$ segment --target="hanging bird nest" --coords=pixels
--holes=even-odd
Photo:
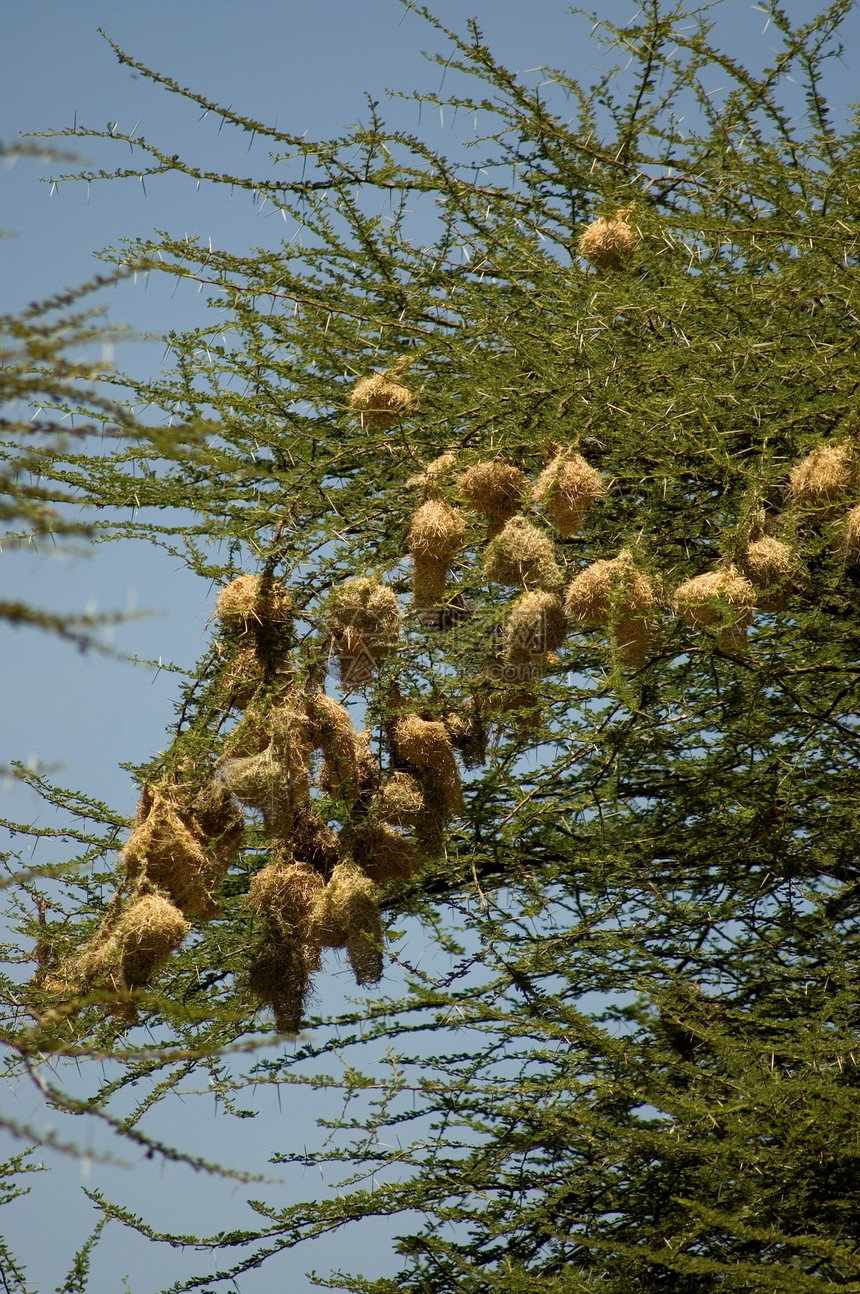
[[[504,625],[502,635],[504,661],[512,662],[528,662],[537,661],[563,645],[567,636],[567,619],[561,600],[556,594],[539,590],[525,593],[516,600]]]
[[[227,707],[243,710],[249,705],[263,681],[264,673],[262,665],[254,648],[250,646],[243,646],[229,662],[221,677],[221,683]]]
[[[857,474],[855,454],[849,445],[820,445],[790,470],[787,492],[788,501],[799,506],[810,507],[826,505],[837,500],[851,489]]]
[[[421,869],[422,860],[414,845],[391,826],[369,817],[354,829],[351,844],[352,857],[375,886],[382,886],[392,881],[409,879]]]
[[[444,723],[438,720],[424,720],[414,713],[399,717],[393,727],[393,742],[398,757],[416,769],[422,790],[422,806],[416,818],[415,831],[419,838],[437,843],[451,815],[463,812],[464,804],[461,780],[449,734]]]
[[[754,589],[749,580],[732,566],[708,572],[685,581],[677,588],[674,599],[676,611],[691,626],[698,629],[718,629],[718,644],[725,650],[737,650],[743,647],[748,629],[752,623],[756,602]]]
[[[415,410],[415,402],[411,391],[397,379],[393,373],[379,374],[359,379],[350,396],[350,409],[359,416],[361,427],[368,429],[388,429],[395,421],[408,415]]]
[[[560,587],[563,581],[562,573],[555,559],[552,541],[523,517],[513,517],[506,524],[499,535],[488,545],[483,567],[484,576],[490,581],[505,585],[554,591]]]
[[[286,1035],[298,1034],[311,992],[311,971],[314,967],[313,949],[280,936],[276,928],[269,927],[253,954],[246,973],[246,982],[249,993],[260,1005],[272,1007],[276,1031]]]
[[[598,269],[618,270],[624,268],[637,248],[639,241],[638,234],[629,222],[634,215],[634,207],[620,208],[612,219],[601,217],[589,224],[578,240],[578,250],[580,255]]]
[[[306,863],[327,880],[341,859],[338,837],[331,827],[307,807],[297,807],[289,840],[290,852],[296,859]]]
[[[270,713],[270,745],[259,754],[244,757],[223,759],[220,765],[220,776],[229,790],[242,804],[261,811],[268,829],[278,835],[289,835],[296,809],[307,803],[310,797],[308,762],[310,751],[306,715],[290,705],[281,705]]]
[[[414,826],[423,805],[422,788],[418,781],[408,773],[396,770],[383,785],[375,798],[373,807],[376,815],[382,822],[406,829]]]
[[[491,525],[491,535],[497,532],[518,511],[529,484],[526,475],[514,465],[501,459],[476,464],[462,473],[457,482],[460,493],[478,513],[489,518]]]
[[[338,657],[341,682],[346,687],[362,687],[371,681],[376,662],[391,655],[397,650],[401,625],[401,615],[396,595],[376,577],[358,577],[344,582],[330,603],[329,617],[334,647]]]
[[[412,579],[413,603],[416,610],[426,610],[438,608],[444,602],[447,588],[448,566],[447,560],[432,557],[414,556],[413,561]]]
[[[582,569],[568,587],[564,605],[565,612],[571,621],[608,626],[613,630],[619,652],[626,663],[637,669],[645,661],[657,599],[655,583],[650,577],[637,569],[631,551],[623,550],[616,558],[599,560]]]
[[[192,927],[179,909],[162,894],[150,893],[140,898],[127,909],[117,925],[114,937],[118,946],[121,986],[132,989],[149,983],[156,973],[179,947]]]
[[[265,916],[284,939],[303,944],[310,942],[313,906],[325,883],[320,873],[302,861],[279,862],[264,866],[251,880],[248,895],[248,904],[252,911]]]
[[[787,544],[768,535],[763,535],[748,543],[740,559],[740,565],[742,572],[756,588],[757,605],[767,611],[783,610],[788,604],[792,588],[792,575],[796,564],[792,550]]]
[[[462,512],[446,503],[441,497],[431,497],[422,502],[412,515],[408,536],[408,548],[413,557],[431,558],[447,563],[461,547],[467,530],[466,520]]]
[[[215,895],[228,864],[238,845],[234,836],[229,850],[207,853],[200,841],[184,823],[175,805],[159,788],[148,787],[142,796],[138,823],[121,853],[127,877],[139,883],[147,882],[165,892],[184,914],[202,920],[207,920],[219,913]]]
[[[288,591],[282,586],[255,575],[243,575],[236,578],[221,590],[216,601],[216,613],[224,628],[232,632],[246,633],[253,627],[263,627],[270,624],[283,624],[289,622],[291,611],[291,599]]]
[[[358,799],[360,792],[358,737],[347,710],[319,689],[308,697],[307,710],[309,721],[309,740],[312,747],[323,752],[324,761],[319,785],[328,793],[351,804]]]
[[[546,509],[554,519],[562,538],[567,538],[580,530],[589,511],[596,500],[606,495],[606,488],[600,474],[588,464],[582,456],[569,450],[561,450],[539,475],[532,491],[532,499]]]
[[[848,512],[837,534],[834,546],[839,557],[848,565],[855,565],[860,563],[860,504]]]
[[[325,947],[345,948],[358,984],[377,983],[382,973],[382,929],[375,884],[355,863],[342,863],[335,870],[330,880],[318,897],[314,906],[312,928],[314,942]]]

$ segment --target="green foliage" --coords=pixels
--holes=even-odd
[[[139,777],[162,786],[210,778],[238,719],[226,680],[242,646],[255,645],[268,705],[278,657],[295,689],[317,685],[328,667],[330,599],[348,577],[382,576],[406,611],[405,637],[366,690],[367,722],[386,768],[398,763],[391,722],[404,705],[436,717],[480,711],[491,733],[488,760],[463,778],[467,804],[414,877],[381,890],[385,917],[420,923],[434,951],[427,968],[397,957],[392,934],[390,985],[307,1025],[292,1054],[260,1052],[245,1069],[234,1052],[269,1039],[247,987],[247,949],[262,927],[245,899],[272,846],[270,824],[255,819],[222,887],[221,916],[202,924],[153,985],[126,996],[149,1032],[138,1032],[102,983],[60,1006],[50,979],[108,913],[117,834],[126,814],[61,797],[83,851],[78,863],[9,888],[25,953],[38,940],[39,972],[27,988],[4,982],[12,1073],[48,1052],[56,1064],[112,1054],[117,1069],[81,1103],[155,1153],[178,1154],[137,1128],[198,1071],[227,1111],[247,1117],[251,1086],[339,1091],[345,1106],[320,1149],[275,1151],[276,1162],[343,1171],[338,1196],[285,1206],[266,1197],[230,1234],[167,1233],[97,1193],[102,1214],[162,1244],[206,1246],[217,1254],[213,1269],[173,1287],[218,1289],[301,1243],[368,1218],[403,1218],[397,1279],[333,1277],[333,1287],[368,1292],[789,1291],[857,1288],[857,1040],[859,570],[842,530],[860,495],[856,468],[842,491],[812,505],[791,494],[789,471],[822,444],[859,452],[856,389],[858,135],[831,122],[821,77],[848,0],[796,29],[775,4],[767,8],[782,44],[771,67],[754,73],[712,45],[706,23],[652,2],[626,28],[602,27],[631,70],[584,89],[559,73],[536,91],[496,62],[473,24],[443,64],[480,87],[445,98],[481,123],[470,154],[448,160],[376,115],[344,139],[312,144],[217,107],[226,124],[270,140],[274,161],[265,181],[202,172],[136,137],[134,177],[173,173],[263,193],[300,236],[248,255],[160,234],[112,253],[118,269],[143,263],[210,288],[211,325],[168,338],[171,361],[153,380],[113,379],[170,424],[205,435],[205,445],[155,433],[96,458],[88,444],[43,467],[38,508],[73,495],[106,509],[105,537],[149,537],[222,585],[243,570],[289,586],[295,621],[266,636],[220,629],[182,699],[169,745]],[[626,664],[615,625],[573,624],[558,661],[522,686],[499,678],[496,631],[520,591],[485,582],[486,522],[471,513],[440,620],[409,612],[407,537],[419,473],[446,452],[457,465],[438,487],[458,507],[457,471],[500,455],[534,480],[560,446],[575,446],[608,484],[578,533],[554,546],[568,583],[583,565],[629,549],[661,595],[643,665]],[[763,532],[791,547],[794,566],[780,597],[762,588],[749,636],[693,627],[673,611],[672,590],[688,579],[743,562],[748,542]],[[594,271],[576,254],[590,220],[631,206],[640,244],[625,269]],[[397,368],[419,407],[387,427],[363,425],[349,405],[358,378]],[[332,790],[318,802],[329,823],[349,832],[356,812]],[[789,71],[805,87],[807,114],[798,120],[779,97]],[[706,73],[716,67],[731,86],[718,110],[708,96]],[[66,1288],[83,1290],[92,1252],[83,1248]],[[210,104],[119,53],[124,62],[210,110]],[[82,1104],[52,1084],[50,1098],[65,1109]],[[548,517],[524,502],[529,518],[550,533]],[[110,1113],[134,1089],[133,1113]]]

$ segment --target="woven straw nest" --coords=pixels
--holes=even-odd
[[[296,809],[309,801],[308,761],[311,748],[306,714],[291,705],[282,705],[273,711],[269,719],[271,740],[263,752],[243,757],[222,759],[220,773],[223,782],[240,803],[262,812],[268,829],[278,834],[289,834]]]
[[[203,791],[184,813],[161,788],[146,787],[141,798],[136,825],[122,852],[126,873],[132,881],[149,883],[166,892],[182,912],[197,919],[206,920],[218,914],[216,892],[230,861],[241,846],[243,834],[241,817],[225,789],[214,785]]]
[[[846,564],[853,565],[860,562],[860,504],[848,512],[837,534],[834,545],[837,553]]]
[[[793,552],[789,545],[768,535],[762,535],[748,543],[740,559],[741,571],[755,587],[757,604],[764,610],[783,610],[788,603],[792,589],[792,578],[796,564]]]
[[[567,588],[564,607],[569,620],[581,623],[611,626],[621,655],[627,664],[637,668],[644,663],[657,603],[655,584],[650,577],[636,568],[632,553],[624,549],[616,558],[599,560],[582,569]]]
[[[708,572],[685,581],[676,590],[674,600],[676,611],[691,626],[698,629],[718,629],[718,644],[724,649],[730,650],[742,647],[747,631],[752,623],[756,602],[755,591],[751,582],[732,565],[722,569]]]
[[[582,456],[569,450],[561,450],[539,475],[532,491],[532,499],[546,509],[554,519],[561,536],[566,538],[578,532],[595,501],[606,495],[606,487],[600,474],[586,462]]]
[[[361,788],[359,761],[358,735],[345,708],[320,690],[311,694],[307,700],[307,712],[309,720],[309,741],[313,748],[322,751],[324,760],[320,781],[321,787],[329,793],[350,803],[355,803],[359,796]]]
[[[456,465],[456,455],[449,451],[438,457],[430,463],[419,473],[406,481],[407,488],[414,489],[420,489],[427,495],[437,493],[442,483],[449,475]]]
[[[445,715],[444,721],[453,749],[459,753],[466,768],[471,770],[482,766],[486,763],[489,734],[484,720],[475,703],[471,702],[463,711],[452,711]]]
[[[368,429],[387,429],[397,420],[410,414],[415,409],[415,402],[411,391],[392,374],[376,374],[359,380],[350,395],[350,409],[359,416],[361,426]]]
[[[407,880],[421,868],[422,859],[412,842],[404,837],[392,826],[373,818],[368,818],[355,829],[351,843],[352,855],[363,871],[375,885],[383,885],[396,880]]]
[[[382,822],[401,828],[410,828],[415,826],[423,806],[423,792],[420,783],[410,774],[403,771],[395,771],[382,786],[375,798],[373,807],[376,815]]]
[[[272,863],[262,868],[251,880],[248,896],[248,906],[257,914],[267,916],[283,937],[304,943],[310,940],[311,915],[314,904],[325,883],[319,872],[302,861]]]
[[[491,535],[497,532],[506,521],[515,515],[528,488],[528,479],[522,471],[514,465],[503,460],[498,459],[477,464],[466,470],[458,479],[457,485],[461,494],[478,513],[488,518],[491,523]]]
[[[798,505],[811,507],[825,505],[838,499],[850,490],[856,478],[857,472],[855,456],[849,445],[822,445],[814,450],[790,470],[787,492],[788,501]]]
[[[499,535],[488,544],[483,567],[484,576],[489,580],[505,585],[553,591],[561,586],[563,578],[555,557],[552,541],[523,517],[514,517],[506,523]]]
[[[614,270],[623,269],[635,251],[639,241],[638,235],[629,222],[633,214],[633,208],[623,208],[618,210],[612,220],[601,217],[588,225],[578,241],[579,254],[597,268]]]
[[[437,494],[423,501],[412,515],[408,537],[408,546],[413,559],[413,585],[414,605],[421,610],[435,606],[444,601],[448,569],[452,558],[462,545],[467,529],[466,519],[460,511],[450,506]]]
[[[540,590],[525,593],[516,600],[503,627],[503,657],[506,661],[519,662],[537,661],[563,645],[567,635],[567,618],[560,598],[555,594]]]
[[[265,582],[257,575],[243,575],[234,579],[220,591],[216,603],[216,614],[226,630],[245,633],[254,626],[262,627],[271,624],[281,624],[289,622],[291,611],[291,600],[288,591],[280,585]]]
[[[422,789],[422,808],[416,820],[416,833],[423,837],[435,836],[451,815],[462,811],[464,806],[460,776],[450,737],[444,722],[437,720],[426,720],[413,713],[399,717],[393,726],[393,740],[397,756],[418,771]]]
[[[348,580],[335,594],[330,607],[330,625],[335,649],[338,659],[341,682],[348,687],[364,686],[372,679],[375,664],[395,652],[398,646],[401,624],[400,608],[395,594],[376,577],[368,576]]]
[[[75,978],[86,982],[105,982],[115,989],[128,990],[148,984],[159,970],[179,947],[192,927],[180,911],[165,895],[155,892],[138,897],[118,918],[114,915],[103,924],[96,937],[70,965]]]
[[[375,883],[356,865],[346,862],[339,865],[315,902],[312,917],[312,937],[314,942],[323,947],[345,948],[357,983],[361,985],[377,983],[381,977],[383,968],[383,934]]]
[[[269,926],[253,953],[247,969],[246,980],[248,991],[259,1005],[272,1007],[275,1027],[279,1033],[292,1036],[298,1033],[311,991],[311,972],[318,968],[318,954],[312,947],[281,937],[276,928]]]

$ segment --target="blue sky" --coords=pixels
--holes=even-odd
[[[421,49],[443,49],[440,37],[394,0],[249,0],[243,7],[221,0],[150,1],[135,6],[100,0],[36,0],[7,6],[0,43],[0,141],[13,143],[20,133],[117,122],[195,159],[261,172],[265,150],[219,132],[219,124],[118,64],[99,26],[138,60],[249,116],[319,137],[343,132],[366,113],[365,90],[400,124],[419,130],[416,105],[386,101],[386,88],[438,90],[443,71],[421,59]],[[167,672],[85,654],[37,633],[0,627],[2,732],[1,764],[13,758],[36,759],[57,767],[56,778],[133,813],[134,791],[120,761],[141,762],[160,746],[173,713],[177,680]],[[0,227],[11,235],[0,243],[0,309],[8,312],[92,275],[95,250],[159,226],[174,233],[194,230],[235,247],[276,238],[271,217],[242,196],[230,201],[184,184],[62,185],[55,191],[41,179],[57,167],[20,160],[0,170]],[[0,553],[0,585],[6,594],[64,610],[149,608],[154,614],[116,631],[117,649],[191,666],[203,650],[214,595],[170,558],[142,545],[101,549],[90,556],[59,555],[42,543],[37,551]],[[132,1172],[67,1161],[34,1185],[33,1197],[10,1206],[7,1237],[29,1262],[33,1289],[54,1289],[93,1210],[77,1187],[99,1180],[135,1206],[169,1222],[175,1199],[191,1200],[210,1230],[241,1222],[241,1188],[208,1189],[188,1171],[140,1162]],[[559,0],[438,0],[433,9],[447,25],[464,29],[466,17],[476,15],[493,50],[514,69],[524,71],[549,62],[588,82],[606,57],[587,38],[589,23],[573,19]],[[272,1096],[265,1119],[235,1124],[189,1105],[164,1109],[158,1129],[168,1141],[177,1131],[197,1145],[217,1140],[217,1154],[249,1168],[265,1168],[263,1148],[272,1144],[272,1119],[280,1139],[292,1128],[313,1129],[309,1097],[285,1116]],[[193,294],[173,296],[161,284],[138,282],[107,298],[111,320],[150,333],[193,324],[203,306]],[[106,1246],[105,1266],[93,1289],[120,1289],[124,1272],[135,1294],[159,1288],[170,1280],[172,1257],[160,1266],[127,1244]],[[739,48],[768,45],[765,16],[746,0],[725,0],[718,14],[724,36]],[[386,1249],[384,1233],[367,1225],[360,1238],[310,1259],[323,1272],[330,1260],[357,1271]],[[833,64],[834,102],[841,109],[855,96],[860,30],[856,6],[845,29],[849,44],[844,64]],[[242,1290],[309,1289],[297,1260],[243,1284]],[[29,820],[41,810],[33,794],[0,784],[2,812]],[[14,1102],[14,1113],[43,1127],[49,1118],[36,1091],[24,1086]],[[425,108],[419,127],[439,144],[459,139],[463,123],[431,120]],[[157,367],[162,350],[151,342],[122,348],[123,363]],[[623,23],[636,12],[629,0],[607,0],[600,12]],[[315,1189],[306,1179],[283,1188],[299,1198]],[[113,160],[95,145],[79,140],[82,153]],[[795,0],[788,11],[807,16],[814,6]],[[52,1218],[52,1244],[41,1243],[46,1216]],[[334,977],[331,1000],[348,981]]]

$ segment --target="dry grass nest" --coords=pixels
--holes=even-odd
[[[282,936],[303,943],[308,942],[310,935],[311,915],[314,904],[325,883],[320,873],[302,861],[288,863],[280,862],[269,864],[256,873],[249,884],[248,906],[259,915],[265,915]]]
[[[764,535],[749,542],[740,559],[740,565],[743,573],[764,596],[757,598],[758,605],[765,610],[783,610],[788,603],[792,587],[792,577],[796,564],[792,550],[787,544],[770,536]]]
[[[270,716],[271,743],[261,753],[244,757],[224,759],[220,765],[220,775],[227,788],[242,804],[261,811],[268,828],[278,834],[288,834],[297,808],[308,802],[310,794],[308,764],[310,749],[306,715],[290,706],[279,706]]]
[[[192,927],[180,910],[163,894],[154,892],[139,897],[120,915],[103,922],[97,936],[69,965],[73,977],[84,982],[104,982],[117,990],[132,989],[146,985],[179,947]]]
[[[489,580],[505,585],[554,591],[561,586],[563,578],[555,557],[552,541],[524,518],[514,517],[506,523],[499,535],[488,544],[483,567],[484,576]]]
[[[390,825],[369,817],[355,829],[352,841],[352,855],[363,871],[375,885],[384,885],[392,881],[410,879],[421,867],[423,860],[413,844]]]
[[[341,681],[345,687],[363,687],[372,679],[375,664],[396,651],[400,637],[401,615],[396,595],[376,577],[368,576],[347,580],[332,599],[329,616],[333,641],[338,660]]]
[[[534,661],[561,647],[566,639],[568,626],[567,619],[561,600],[556,594],[538,590],[524,594],[516,600],[503,627],[503,657],[507,662]]]
[[[457,482],[460,493],[478,513],[487,517],[498,527],[516,514],[528,487],[528,477],[515,465],[500,459],[492,461],[476,464],[462,473]]]
[[[412,515],[408,536],[408,548],[413,557],[431,558],[440,561],[448,562],[461,547],[467,530],[467,524],[462,512],[446,503],[441,497],[431,497],[420,504]]]
[[[836,536],[835,547],[838,554],[843,561],[850,565],[860,563],[860,504],[848,512]]]
[[[532,491],[533,500],[544,507],[554,519],[561,536],[566,538],[578,532],[595,501],[606,495],[606,487],[600,474],[586,462],[582,456],[569,450],[561,450],[539,475]]]
[[[854,453],[849,445],[820,445],[790,470],[787,492],[788,501],[801,506],[813,506],[831,503],[850,490],[857,476],[857,467]]]
[[[637,669],[645,662],[658,599],[655,580],[636,568],[632,553],[624,549],[616,558],[599,560],[582,569],[567,588],[564,606],[568,619],[581,623],[610,626],[618,649],[625,663]]]
[[[360,379],[356,384],[350,396],[350,409],[359,416],[361,426],[368,429],[387,429],[397,420],[410,414],[415,409],[415,402],[411,391],[391,374],[376,374]]]
[[[327,792],[350,803],[355,803],[361,793],[359,761],[358,736],[346,709],[322,691],[317,691],[309,696],[307,703],[311,746],[323,752],[324,761],[320,784]]]
[[[383,937],[376,884],[354,863],[342,863],[335,870],[330,880],[315,900],[312,921],[312,938],[319,945],[346,949],[358,985],[378,983],[383,969],[382,947]]]
[[[282,586],[272,583],[265,584],[261,577],[253,575],[243,575],[234,579],[220,591],[216,603],[216,614],[224,628],[236,632],[246,632],[254,626],[262,627],[269,624],[281,624],[289,622],[291,611],[291,599],[288,591]]]
[[[148,786],[141,798],[137,823],[122,852],[126,874],[135,882],[147,882],[166,892],[182,913],[204,921],[218,914],[216,891],[231,859],[242,845],[243,826],[233,803],[223,790],[208,792],[209,804],[199,802],[200,815],[195,819],[193,812],[188,817],[197,832],[191,830],[170,798],[158,788]]]
[[[406,828],[414,827],[423,806],[423,792],[420,783],[410,774],[403,771],[395,771],[381,787],[374,801],[374,810],[379,819],[383,822],[397,827]]]
[[[615,270],[624,268],[634,253],[639,242],[638,234],[629,222],[633,215],[633,208],[623,208],[618,210],[612,219],[600,217],[588,225],[578,241],[579,254],[597,268]]]
[[[261,1005],[272,1007],[276,1029],[279,1033],[290,1035],[298,1033],[311,991],[311,971],[318,967],[318,957],[313,947],[281,937],[275,927],[269,927],[253,954],[247,970],[247,985],[249,993]]]
[[[452,812],[461,812],[463,807],[462,784],[450,737],[444,722],[437,720],[426,720],[413,713],[399,717],[393,727],[394,746],[399,757],[414,768],[420,770],[424,809],[430,811],[433,802],[438,803],[447,818]]]
[[[674,600],[676,611],[691,626],[698,629],[718,629],[720,646],[729,649],[740,646],[752,622],[756,603],[755,591],[750,581],[733,566],[708,572],[685,581],[676,590]]]

